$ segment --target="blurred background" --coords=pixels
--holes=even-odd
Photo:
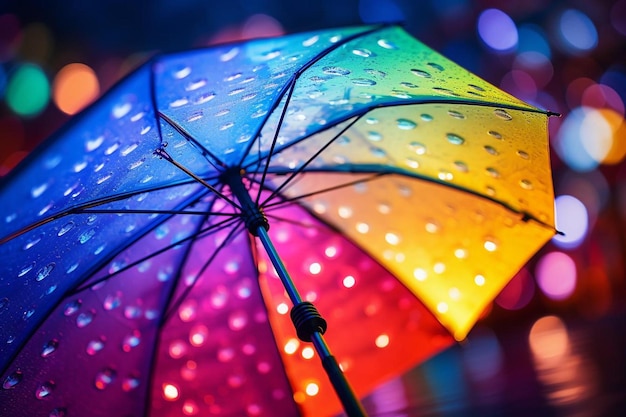
[[[371,414],[383,416],[451,416],[464,415],[611,416],[626,415],[626,261],[626,125],[624,121],[626,94],[626,0],[507,0],[319,0],[312,2],[269,0],[155,0],[151,1],[111,0],[99,2],[60,0],[0,0],[0,180],[28,153],[75,114],[110,88],[118,79],[156,53],[249,38],[363,23],[400,21],[410,33],[429,46],[506,91],[534,105],[563,115],[550,121],[558,229],[566,234],[554,238],[508,285],[466,341],[384,385],[364,401]]]

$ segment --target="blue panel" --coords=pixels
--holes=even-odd
[[[354,34],[366,31],[368,27],[356,27],[292,35],[279,38],[264,39],[165,56],[155,64],[158,109],[181,127],[196,141],[225,166],[234,166],[240,161],[249,141],[254,138],[296,72],[323,51],[341,40]]]

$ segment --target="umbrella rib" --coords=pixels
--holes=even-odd
[[[192,184],[194,183],[190,181],[173,184],[170,184],[144,189],[118,194],[95,200],[92,200],[59,212],[47,217],[43,218],[7,235],[0,238],[0,244],[3,244],[26,233],[46,224],[72,214],[84,212],[91,208],[118,201],[148,192],[158,191],[183,185]]]
[[[219,158],[208,150],[203,146],[188,132],[185,129],[170,118],[164,113],[158,110],[158,114],[164,120],[173,128],[195,146],[199,149],[201,153],[209,163],[215,170],[219,171],[223,170],[226,166]],[[220,166],[215,165],[207,156],[213,158]]]
[[[269,199],[265,201],[268,202],[262,207],[265,209],[270,209],[279,208],[289,203],[294,202],[316,195],[338,190],[344,188],[358,184],[371,181],[380,177],[389,174],[386,172],[379,172],[373,174],[366,178],[363,178],[326,188],[292,197],[286,198],[282,195],[283,196],[281,200],[273,203],[269,203]]]
[[[193,283],[185,288],[180,296],[173,301],[170,299],[167,304],[167,308],[161,319],[160,327],[162,327],[165,323],[178,308],[193,288],[200,277],[215,259],[220,252],[232,239],[235,235],[245,229],[243,221],[241,220],[235,226],[231,228],[227,236],[213,252],[209,258],[198,271],[196,278]]]
[[[213,212],[189,210],[169,210],[147,209],[143,210],[139,209],[117,209],[113,210],[101,209],[79,209],[72,213],[75,214],[82,214],[86,213],[103,214],[109,213],[114,214],[172,214],[195,215],[227,216],[237,216],[233,213]]]
[[[176,161],[167,153],[163,147],[155,150],[155,154],[156,154],[172,164],[179,169],[196,181],[208,189],[212,192],[235,208],[241,209],[241,206],[235,201],[224,194],[216,188],[194,173],[187,168],[183,165]]]
[[[293,92],[295,88],[295,77],[290,80],[289,86],[290,86],[288,91],[285,104],[281,112],[275,131],[270,149],[267,155],[260,183],[259,191],[254,202],[258,207],[261,195],[261,194],[265,180],[269,167],[271,160],[273,154],[276,146],[281,126],[282,126],[286,112],[292,96]],[[258,163],[261,163],[260,153]]]
[[[288,82],[284,86],[274,102],[270,107],[266,115],[254,134],[251,136],[258,139],[261,131],[268,121],[272,114],[279,105],[283,98],[290,88],[295,89],[295,85],[297,81],[304,72],[313,65],[335,50],[353,40],[370,34],[390,26],[389,24],[379,24],[373,28],[365,31],[354,34],[342,39],[323,50],[312,58],[301,67],[297,69]],[[253,145],[251,142],[242,154],[243,156],[238,165],[241,165],[246,155],[248,155]],[[277,133],[280,129],[280,123],[277,127]],[[286,103],[284,112],[286,111],[287,105]],[[292,83],[294,87],[290,87]]]
[[[313,153],[311,157],[295,170],[291,172],[287,179],[276,188],[270,195],[261,205],[263,206],[272,199],[278,194],[297,176],[302,173],[307,166],[314,160],[324,151],[340,136],[347,130],[356,123],[356,122],[361,117],[357,117],[348,124],[325,144],[319,148],[316,152]]]
[[[88,289],[102,282],[107,281],[116,276],[138,265],[147,260],[164,253],[169,250],[196,238],[200,237],[204,237],[230,226],[234,223],[238,221],[238,218],[233,218],[227,219],[196,232],[176,242],[172,243],[153,252],[123,267],[116,271],[101,278],[88,283],[87,285],[78,286],[67,293],[67,296],[75,295]]]

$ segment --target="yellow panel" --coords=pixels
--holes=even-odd
[[[516,272],[553,234],[553,229],[532,221],[524,221],[520,215],[482,197],[439,184],[392,174],[305,198],[300,201],[324,220],[336,227],[392,273],[432,310],[442,324],[449,329],[457,340],[463,340],[485,308]],[[318,190],[360,179],[363,175],[320,173],[309,173],[301,176],[297,184],[289,188],[287,194],[295,197],[305,190]]]
[[[272,166],[283,165],[287,170],[296,168],[307,162],[315,150],[326,148],[319,156],[309,163],[307,169],[337,170],[359,172],[400,172],[452,185],[503,203],[517,211],[526,213],[549,225],[554,224],[553,195],[545,114],[541,113],[464,104],[444,104],[440,103],[377,108],[357,119],[353,119],[305,140],[300,144],[284,150],[273,159]]]

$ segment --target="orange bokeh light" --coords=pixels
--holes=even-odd
[[[53,99],[58,108],[65,113],[71,115],[75,114],[96,99],[100,92],[99,82],[95,73],[92,68],[84,64],[78,63],[72,63],[63,67],[57,74],[54,80],[53,87]]]

